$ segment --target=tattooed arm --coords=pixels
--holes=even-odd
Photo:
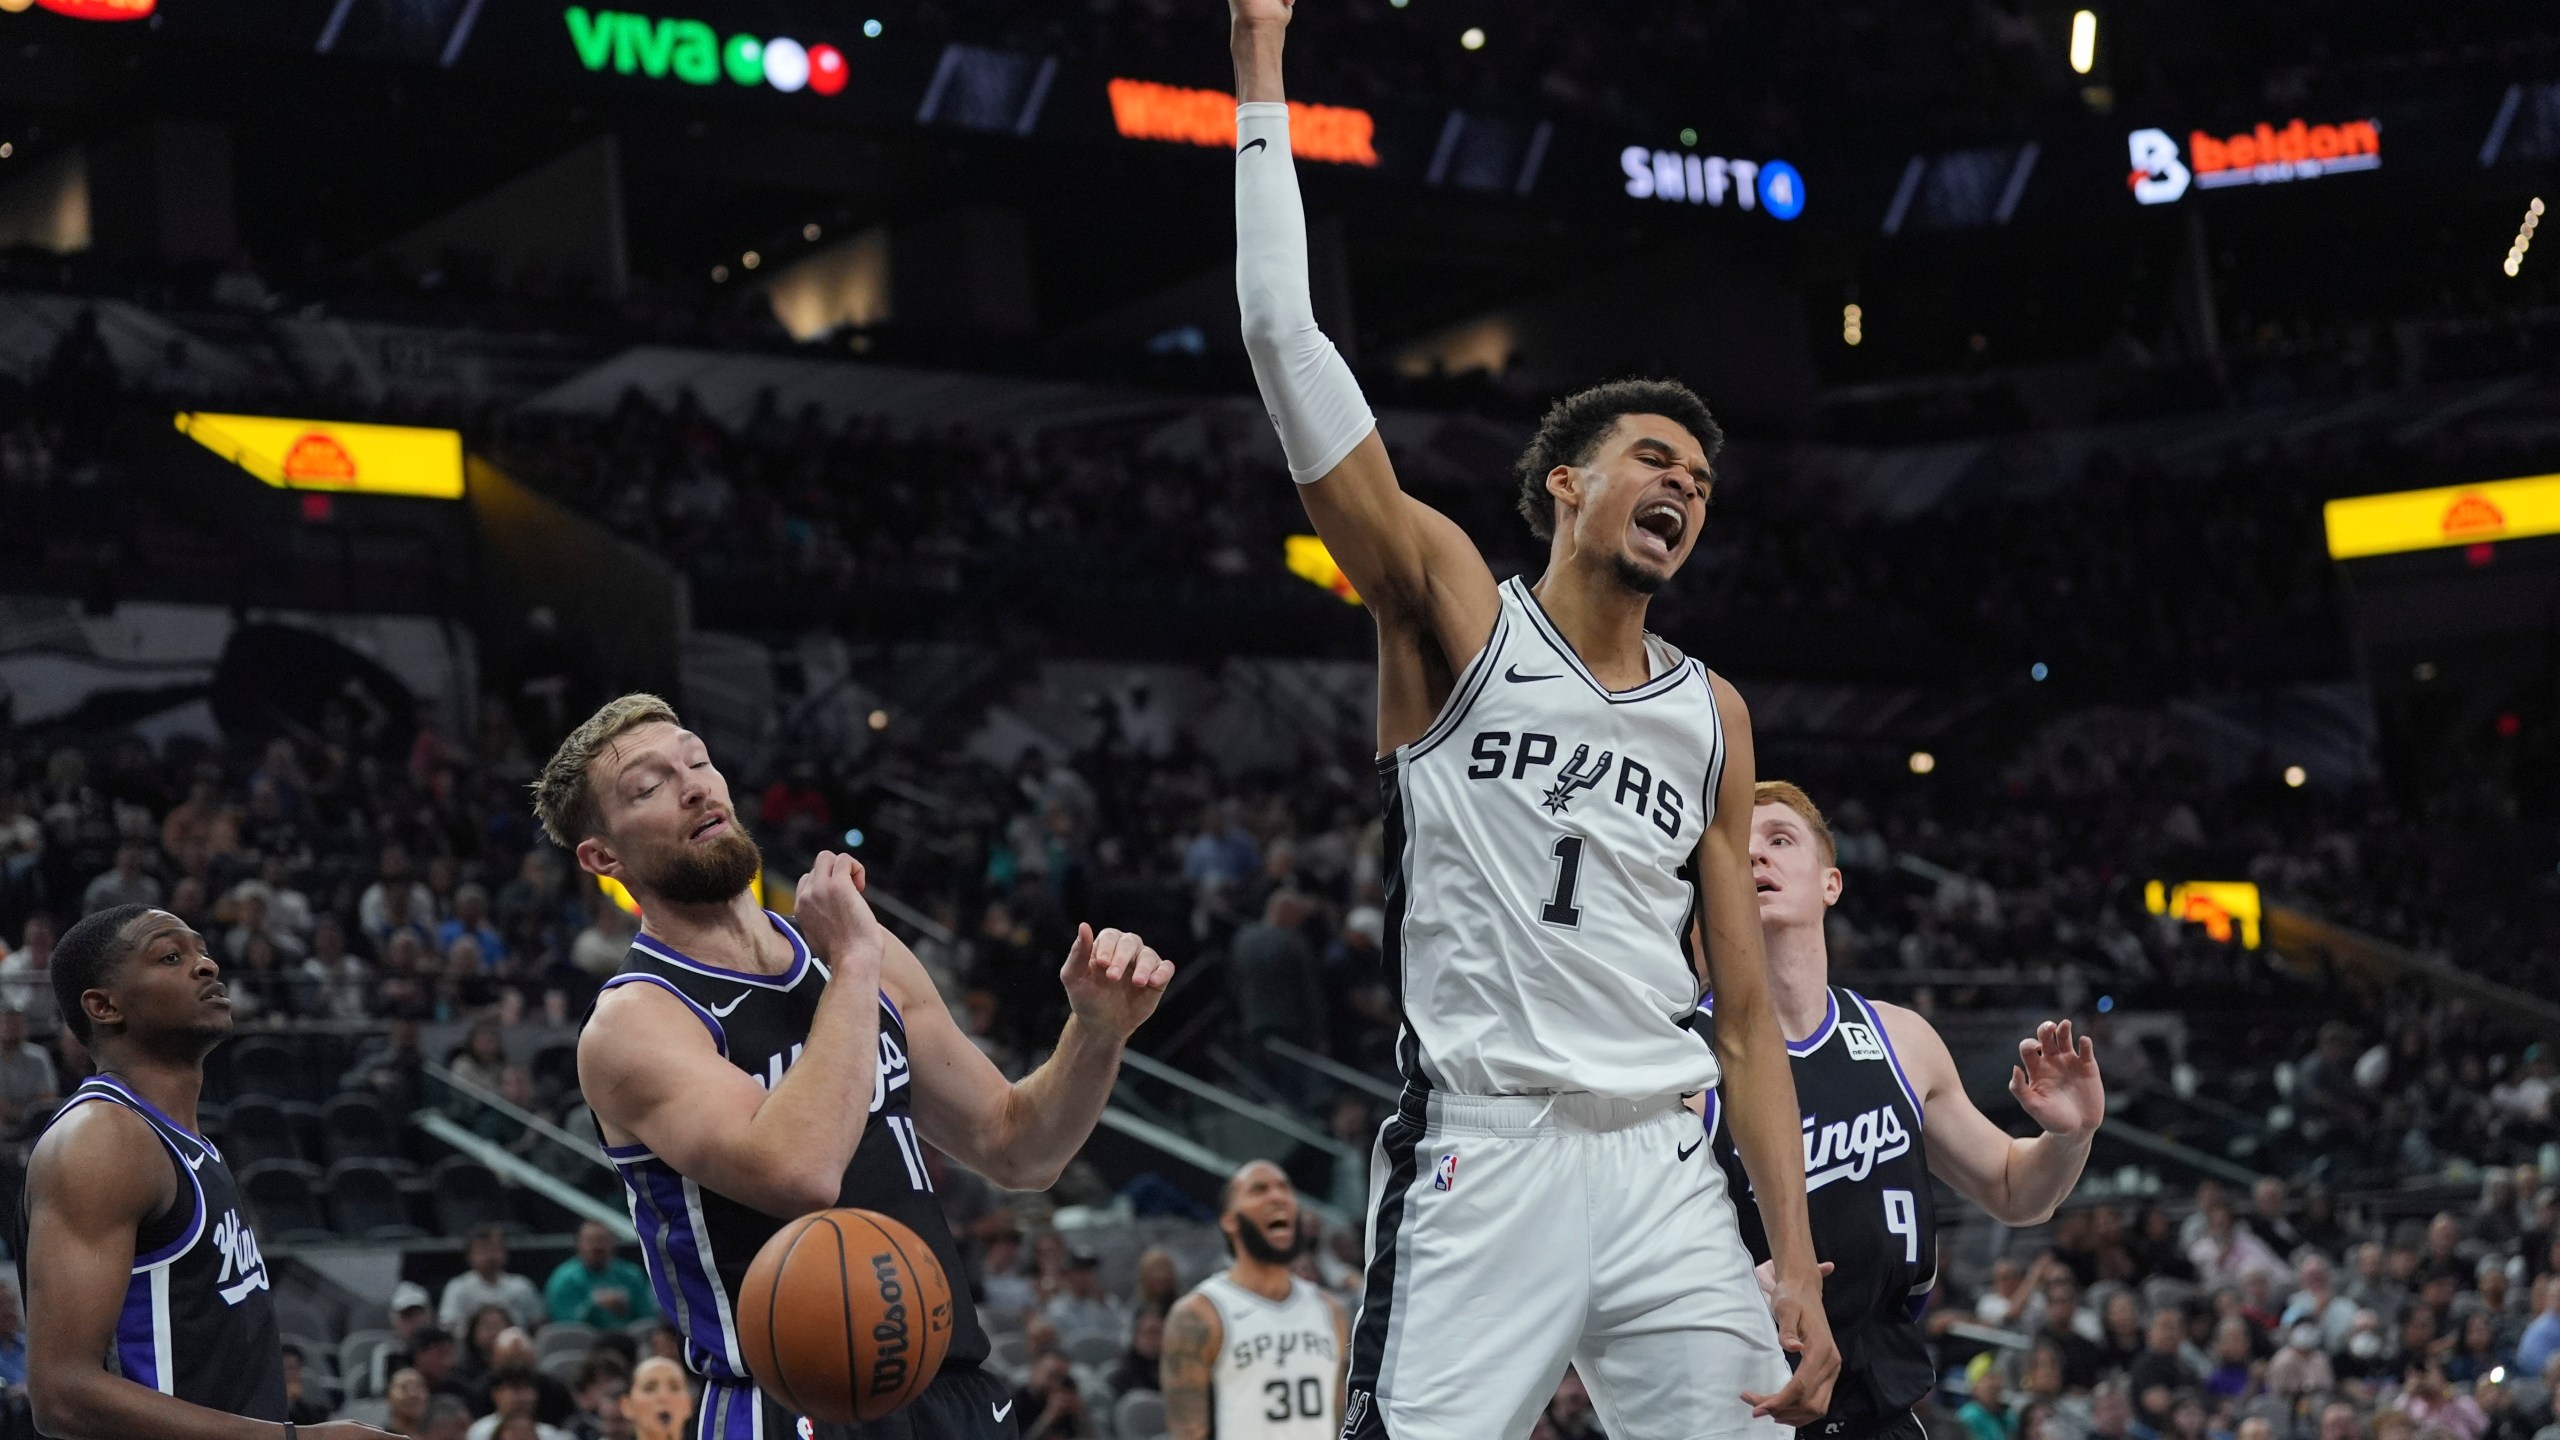
[[[1212,1373],[1215,1358],[1223,1342],[1222,1326],[1215,1309],[1206,1298],[1195,1293],[1182,1299],[1167,1316],[1160,1367],[1160,1390],[1165,1406],[1166,1428],[1172,1440],[1210,1440],[1213,1422]]]

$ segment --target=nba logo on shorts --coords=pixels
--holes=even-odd
[[[1445,1192],[1453,1189],[1459,1158],[1453,1153],[1444,1155],[1437,1162],[1434,1181],[1435,1190]]]
[[[815,1428],[812,1420],[804,1416],[798,1419],[794,1428],[799,1440],[815,1440]]]

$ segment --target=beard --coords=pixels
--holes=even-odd
[[[1236,1233],[1239,1246],[1245,1255],[1258,1263],[1283,1266],[1289,1265],[1305,1248],[1306,1233],[1293,1221],[1291,1228],[1291,1240],[1285,1248],[1272,1242],[1261,1226],[1247,1223],[1239,1216]]]
[[[1612,567],[1614,577],[1626,590],[1648,597],[1659,593],[1669,581],[1669,576],[1656,573],[1640,565],[1622,552],[1613,558]]]
[[[641,878],[646,889],[678,905],[714,905],[728,902],[746,890],[762,869],[761,851],[734,816],[729,831],[707,845],[678,847]]]

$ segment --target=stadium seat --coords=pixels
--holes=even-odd
[[[1024,1334],[1018,1332],[992,1337],[989,1364],[1013,1383],[1019,1384],[1028,1374],[1030,1355],[1028,1342]]]
[[[575,1322],[555,1322],[545,1327],[537,1338],[537,1357],[546,1358],[560,1354],[573,1354],[581,1358],[593,1347],[599,1333],[593,1327]]]
[[[328,1101],[322,1108],[323,1127],[331,1160],[370,1159],[403,1159],[397,1129],[381,1102],[375,1096],[359,1092],[341,1094]]]
[[[262,1096],[249,1096],[232,1103],[224,1117],[221,1133],[215,1138],[227,1161],[236,1171],[266,1161],[285,1161],[302,1159],[292,1123],[280,1103]]]
[[[1165,1409],[1161,1394],[1152,1390],[1133,1390],[1121,1396],[1113,1408],[1114,1433],[1124,1440],[1154,1440],[1166,1432]]]
[[[241,1096],[262,1095],[279,1101],[310,1099],[299,1058],[283,1042],[269,1038],[250,1038],[233,1045],[229,1058],[234,1092]]]
[[[486,1224],[521,1231],[524,1227],[514,1220],[507,1190],[497,1176],[478,1161],[465,1156],[451,1156],[435,1164],[429,1178],[438,1228],[447,1235],[466,1235]]]
[[[1074,1363],[1106,1369],[1115,1364],[1126,1348],[1122,1343],[1108,1336],[1086,1334],[1076,1336],[1064,1343],[1063,1350]]]
[[[380,1397],[349,1400],[338,1410],[333,1418],[380,1428],[389,1422],[388,1402]]]
[[[370,1328],[352,1332],[339,1342],[337,1352],[338,1372],[346,1386],[346,1394],[350,1399],[370,1395],[374,1356],[397,1337],[388,1329]]]
[[[587,1351],[564,1351],[541,1354],[536,1360],[536,1370],[566,1386],[574,1387],[586,1363]]]
[[[529,1067],[538,1088],[546,1093],[574,1094],[578,1087],[575,1043],[564,1042],[545,1046],[535,1054]]]
[[[329,1169],[324,1187],[336,1233],[353,1239],[417,1239],[425,1233],[411,1223],[398,1171],[377,1159],[341,1160]]]
[[[335,1238],[320,1199],[321,1173],[317,1166],[295,1159],[266,1159],[237,1170],[242,1191],[256,1214],[256,1228],[264,1240],[292,1243]]]

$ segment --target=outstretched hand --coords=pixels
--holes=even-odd
[[[1107,928],[1097,934],[1089,924],[1082,924],[1060,975],[1075,1018],[1124,1042],[1154,1012],[1176,969],[1135,934]]]
[[[2105,1093],[2090,1039],[2075,1036],[2070,1020],[2039,1024],[2036,1035],[2019,1042],[2020,1064],[2014,1068],[2009,1087],[2011,1094],[2046,1133],[2077,1136],[2093,1133],[2105,1117]]]

